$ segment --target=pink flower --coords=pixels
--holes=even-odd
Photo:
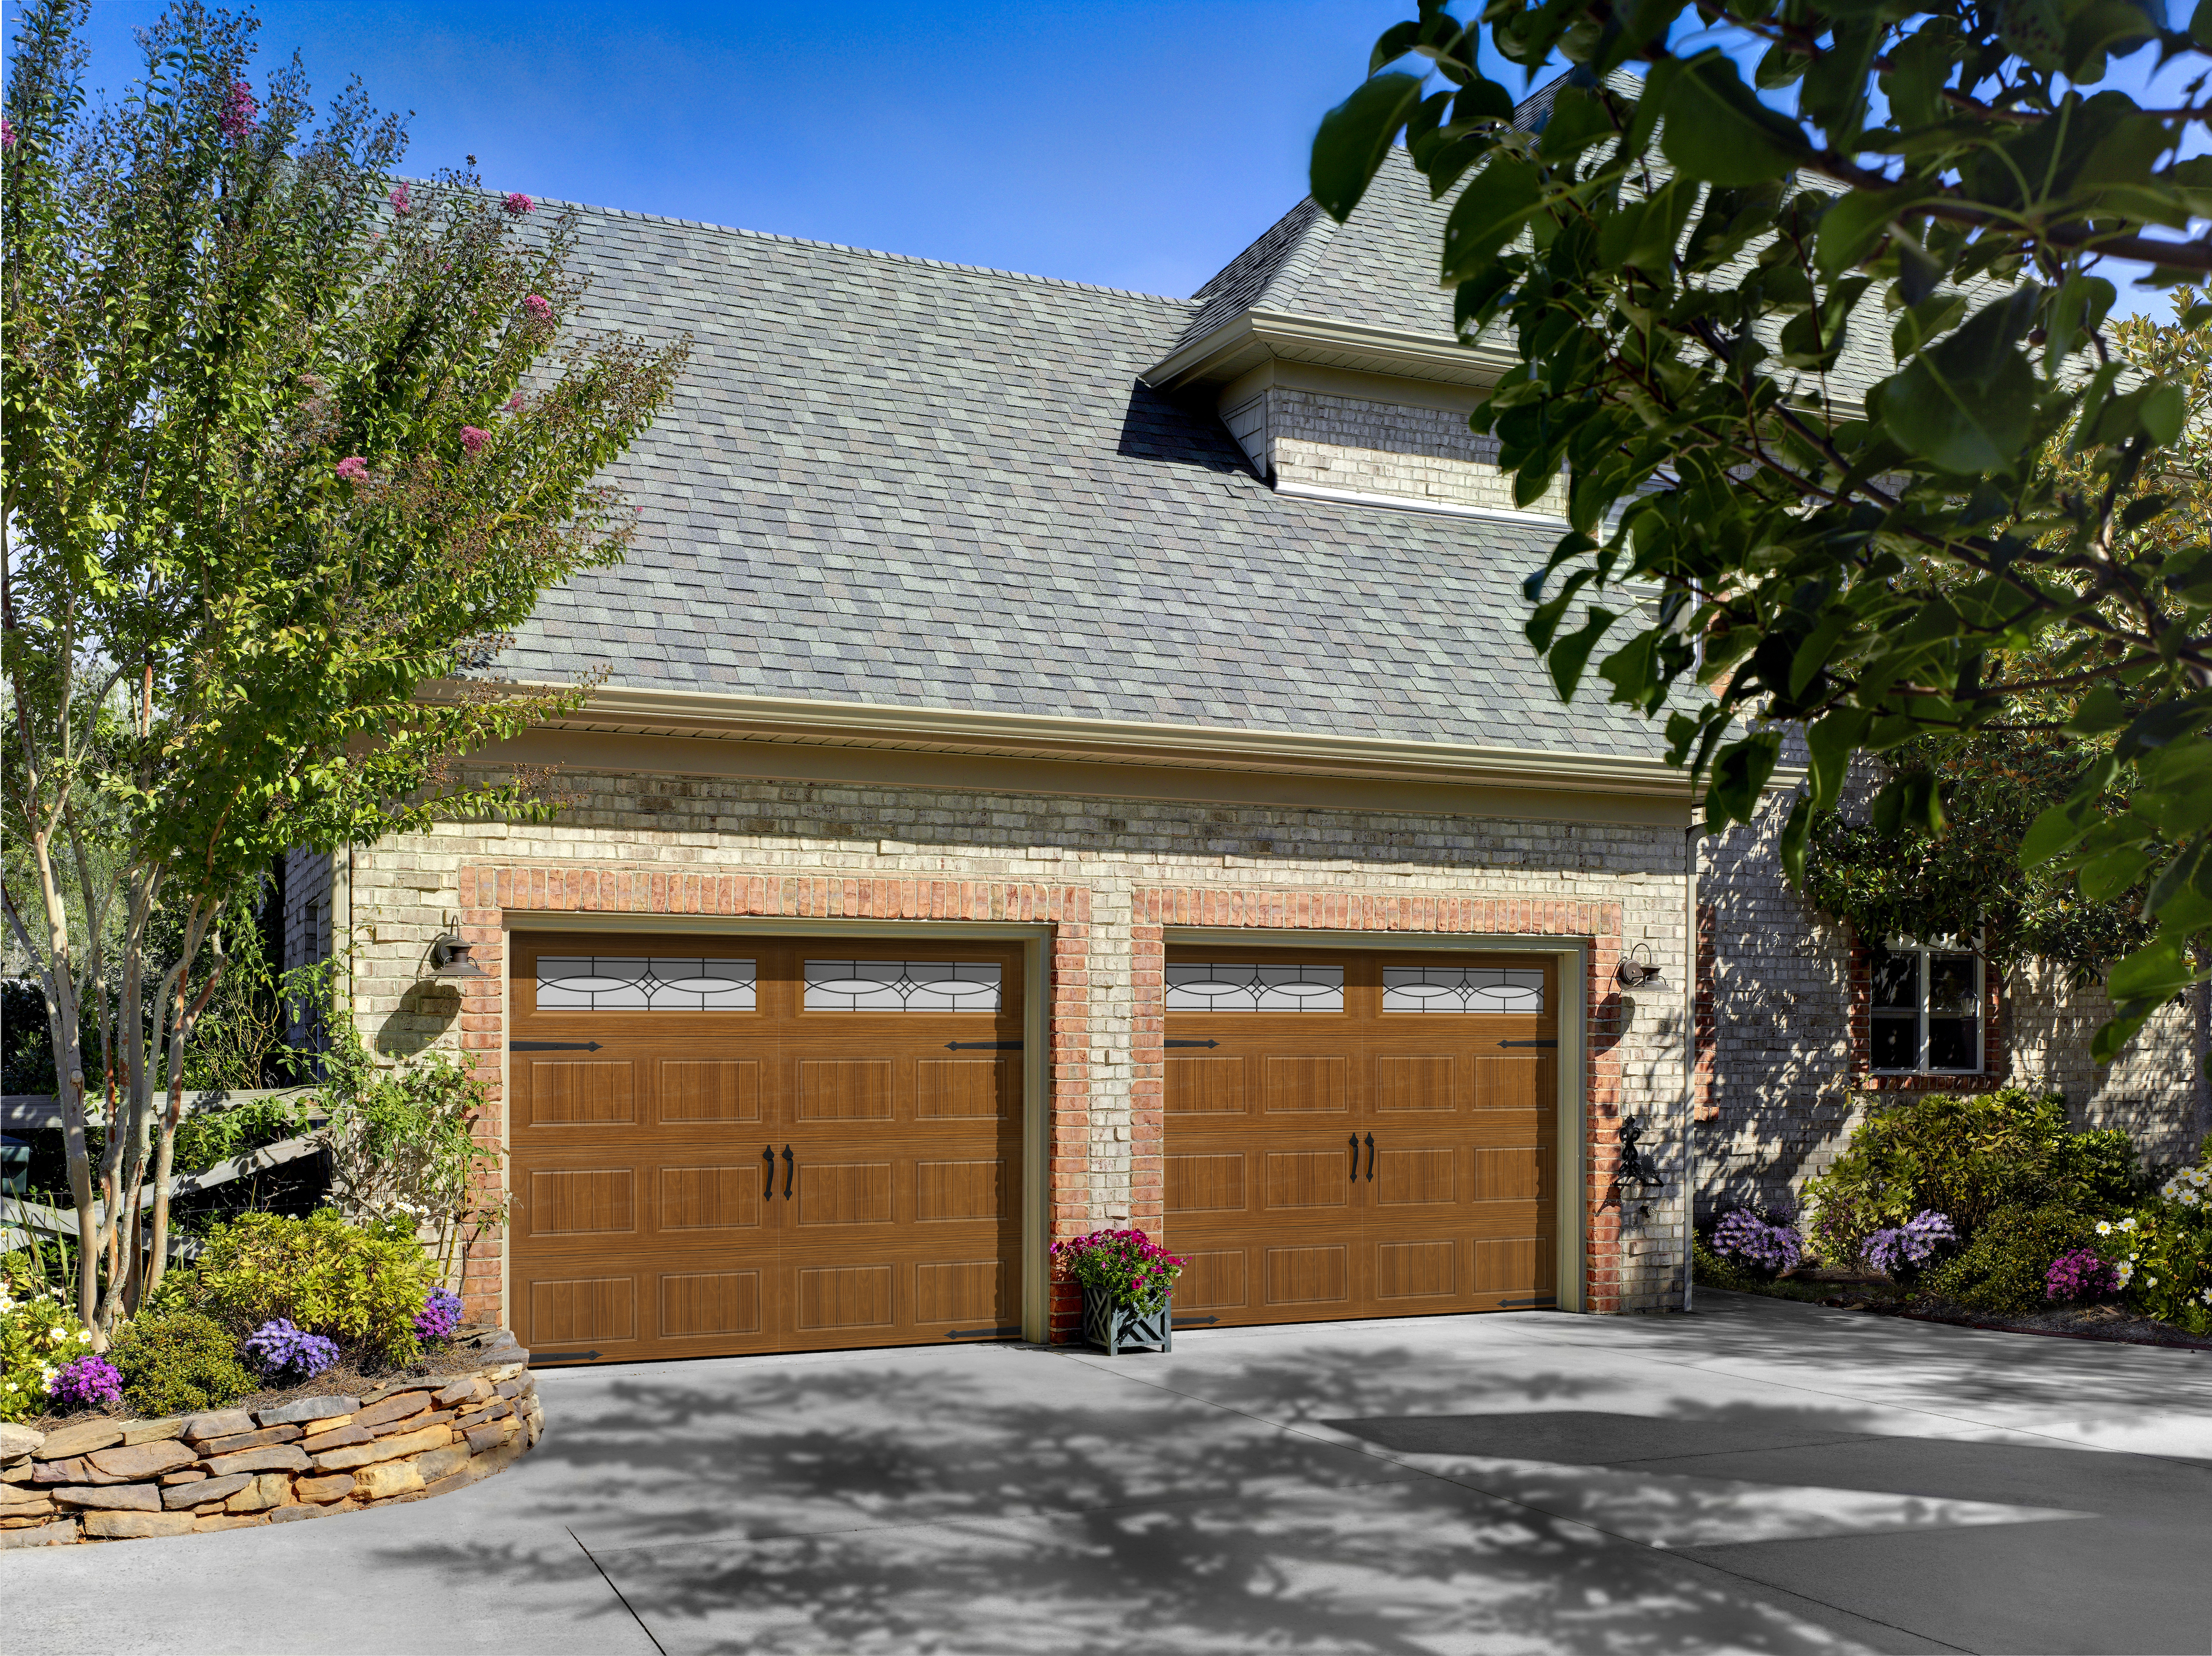
[[[240,78],[234,82],[219,118],[219,126],[225,135],[234,141],[241,141],[252,132],[258,110],[258,103],[247,82]]]
[[[507,195],[504,203],[505,211],[511,216],[519,217],[531,213],[534,209],[534,203],[528,194],[515,192]]]
[[[368,463],[363,456],[349,456],[340,460],[336,468],[336,474],[341,480],[357,483],[365,480],[368,470]]]
[[[479,453],[490,440],[491,434],[488,430],[465,424],[460,432],[460,440],[466,453],[472,457]]]
[[[12,149],[17,143],[17,135],[10,124],[4,116],[0,116],[0,149]]]
[[[533,294],[526,296],[523,302],[523,308],[532,321],[544,322],[550,320],[553,315],[553,308],[548,300],[542,296]]]
[[[519,411],[523,408],[525,401],[524,394],[519,391],[511,396],[505,404],[506,409],[511,413]]]
[[[395,215],[404,217],[411,211],[408,185],[403,181],[390,192],[389,199]]]

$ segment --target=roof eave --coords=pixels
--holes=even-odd
[[[1318,362],[1384,374],[1468,385],[1490,385],[1520,360],[1515,355],[1487,346],[1470,346],[1437,336],[1255,308],[1237,316],[1174,352],[1140,375],[1146,385],[1163,391],[1231,380],[1269,358]]]

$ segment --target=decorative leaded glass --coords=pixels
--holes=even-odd
[[[991,961],[807,961],[804,1008],[808,1010],[915,1012],[997,1012],[1000,1006],[1000,966]]]
[[[1168,1011],[1200,1011],[1343,1012],[1343,968],[1316,964],[1268,964],[1174,963],[1166,968],[1165,1007]]]
[[[756,961],[750,960],[659,957],[540,956],[535,1007],[539,1010],[697,1010],[741,1011],[755,1010]]]
[[[1540,1015],[1544,1010],[1544,973],[1539,969],[1441,967],[1384,968],[1383,1012]]]

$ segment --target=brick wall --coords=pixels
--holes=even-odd
[[[471,1050],[495,1083],[504,1040],[497,975],[459,1000],[428,974],[428,949],[446,913],[458,912],[494,965],[507,908],[793,917],[1038,919],[1054,926],[1052,1228],[1060,1236],[1103,1224],[1158,1223],[1161,927],[1176,925],[1232,925],[1290,939],[1301,929],[1483,933],[1585,938],[1589,943],[1589,1304],[1594,1310],[1650,1309],[1680,1302],[1679,1184],[1622,1210],[1611,1178],[1619,1119],[1634,1113],[1652,1124],[1645,1141],[1663,1168],[1680,1168],[1681,987],[1626,994],[1611,978],[1622,947],[1641,942],[1661,961],[1682,955],[1678,829],[625,775],[563,775],[573,804],[549,825],[455,824],[354,853],[354,910],[365,928],[355,976],[356,1018],[371,1045],[394,1056],[436,1046]],[[501,1256],[489,1240],[470,1262],[470,1292],[480,1305],[496,1294]]]
[[[1438,505],[1516,511],[1512,476],[1498,470],[1497,440],[1471,432],[1465,412],[1407,406],[1276,386],[1224,413],[1224,421],[1263,475],[1285,482]],[[1566,499],[1562,478],[1528,510],[1563,515]]]

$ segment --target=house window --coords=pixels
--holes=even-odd
[[[1977,1073],[1982,1070],[1983,971],[1979,955],[1971,950],[1894,940],[1873,949],[1870,957],[1872,1070],[1878,1074]]]

